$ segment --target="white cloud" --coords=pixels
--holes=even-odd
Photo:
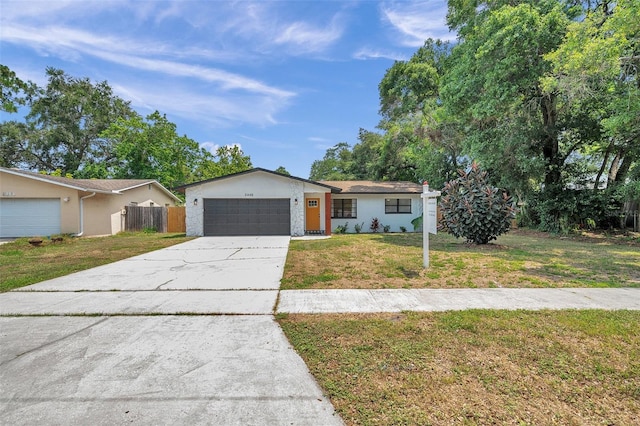
[[[201,123],[209,127],[228,127],[241,123],[262,126],[277,124],[275,117],[281,110],[288,106],[288,102],[280,100],[275,101],[268,96],[264,96],[249,94],[239,94],[232,97],[219,95],[214,88],[197,90],[175,85],[158,84],[158,82],[143,82],[133,83],[129,82],[125,85],[118,83],[111,85],[117,95],[129,99],[134,107],[148,111],[160,110],[170,116],[176,116],[189,121]],[[159,85],[163,90],[157,90]]]
[[[241,49],[279,55],[301,55],[321,53],[337,43],[344,33],[345,27],[340,12],[321,16],[306,14],[305,19],[300,19],[300,13],[293,19],[287,19],[291,14],[291,8],[302,7],[302,3],[276,2],[243,2],[223,3],[217,12],[222,18],[209,23],[217,37],[228,35],[237,42],[238,38],[243,41]],[[199,22],[198,26],[203,26],[203,22]]]
[[[379,59],[390,59],[396,61],[403,61],[408,59],[406,55],[401,53],[378,49],[373,49],[365,47],[359,50],[353,54],[353,58],[358,60]]]
[[[125,53],[136,52],[139,56],[150,57],[154,56],[193,60],[200,59],[215,59],[219,62],[225,62],[237,60],[241,54],[235,52],[219,51],[193,46],[188,46],[184,48],[171,46],[156,39],[144,40],[98,34],[63,26],[44,26],[37,29],[31,26],[12,24],[4,24],[0,33],[3,41],[21,45],[27,45],[43,53],[56,53],[66,56],[77,56],[79,51],[86,54],[93,54],[100,51],[115,53]]]
[[[312,136],[307,138],[309,141],[316,142],[331,142],[331,140],[326,138],[320,137],[316,137]]]
[[[45,21],[49,22],[64,19],[68,20],[77,17],[87,16],[87,14],[93,15],[101,11],[111,9],[121,9],[133,3],[126,0],[93,1],[87,0],[80,1],[74,0],[31,0],[27,1],[23,0],[2,0],[2,21],[13,21],[19,19],[28,19],[34,21]]]
[[[282,28],[280,34],[275,37],[274,42],[280,45],[288,45],[296,51],[301,52],[322,52],[335,43],[343,35],[343,29],[338,23],[335,17],[327,28],[316,27],[304,22],[296,22],[287,25]]]
[[[203,142],[199,144],[200,147],[214,154],[220,146],[219,144],[212,142]]]
[[[419,47],[423,45],[425,40],[429,38],[448,40],[455,40],[456,36],[454,33],[450,33],[446,23],[447,5],[446,1],[434,0],[419,2],[394,2],[385,4],[381,7],[381,11],[385,20],[395,28],[401,34],[401,43],[406,46]]]
[[[101,37],[82,31],[59,27],[43,28],[36,32],[15,26],[2,30],[8,33],[2,37],[5,41],[26,44],[37,50],[52,53],[76,60],[82,55],[90,55],[116,64],[147,71],[180,77],[192,78],[218,84],[222,90],[240,90],[253,93],[272,96],[279,99],[287,99],[296,95],[292,92],[272,87],[257,80],[231,73],[215,68],[132,55],[124,53],[126,45],[126,51],[139,51],[145,54],[164,53],[166,49],[159,47],[148,49],[135,41],[105,37]]]

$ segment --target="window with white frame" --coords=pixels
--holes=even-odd
[[[331,205],[331,218],[357,218],[357,199],[333,199]]]
[[[406,199],[400,198],[398,199],[385,199],[385,214],[411,214],[411,199]]]

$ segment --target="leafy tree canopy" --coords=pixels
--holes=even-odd
[[[30,97],[34,95],[37,89],[36,85],[30,82],[25,82],[19,78],[17,76],[10,68],[4,65],[0,64],[0,110],[10,113],[14,113],[18,111],[18,107],[26,104]]]
[[[339,179],[359,178],[420,181],[426,178],[435,188],[455,177],[455,171],[476,159],[487,172],[492,184],[506,189],[529,207],[521,209],[529,222],[554,231],[573,221],[607,223],[607,215],[617,215],[621,198],[634,194],[640,174],[640,19],[640,3],[636,0],[605,1],[549,0],[449,0],[447,22],[459,35],[455,46],[429,39],[408,61],[397,61],[387,71],[379,85],[381,120],[376,133],[361,130],[358,143],[351,149],[347,144],[334,146],[312,169],[313,174]]]
[[[71,77],[59,69],[47,68],[48,82],[46,88],[39,88],[30,83],[25,83],[4,65],[1,69],[2,109],[13,112],[21,104],[30,109],[23,122],[7,121],[0,123],[0,165],[6,167],[18,167],[79,178],[153,178],[169,188],[191,182],[251,169],[251,159],[237,146],[223,146],[214,153],[202,149],[196,141],[177,133],[177,126],[157,111],[144,118],[132,110],[128,102],[117,97],[106,81],[94,83],[87,78]]]

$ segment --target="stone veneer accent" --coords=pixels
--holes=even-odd
[[[304,235],[305,220],[304,215],[305,198],[304,191],[304,183],[299,181],[291,180],[289,183],[290,194],[291,234],[293,236],[300,236]],[[297,199],[297,206],[295,200]]]
[[[203,225],[204,216],[203,212],[204,204],[201,192],[201,186],[195,186],[186,190],[186,197],[185,201],[186,205],[186,236],[204,236],[204,223]],[[193,203],[194,199],[198,199],[198,205],[194,207]]]

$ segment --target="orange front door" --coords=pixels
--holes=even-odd
[[[306,220],[306,231],[320,231],[320,198],[306,198],[306,208],[305,212]]]

